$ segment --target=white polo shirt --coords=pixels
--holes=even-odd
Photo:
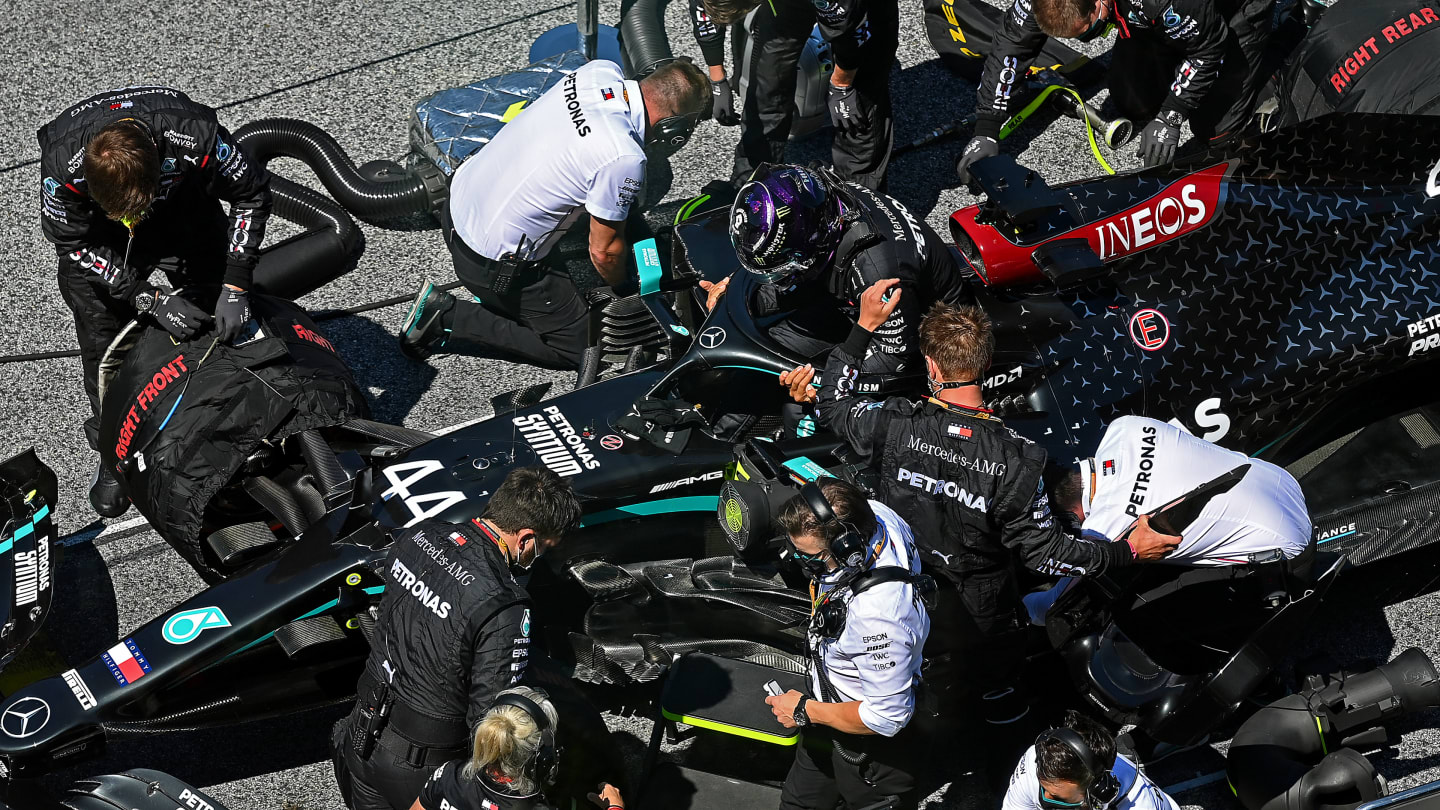
[[[1120,783],[1122,797],[1110,810],[1179,810],[1177,803],[1157,786],[1144,774],[1139,772],[1131,761],[1123,755],[1117,754],[1112,772]],[[1004,799],[1002,810],[1041,810],[1039,799],[1039,781],[1036,775],[1036,753],[1033,744],[1021,758],[1011,778],[1009,787]]]
[[[456,233],[473,251],[491,260],[516,250],[524,236],[528,258],[543,258],[583,210],[600,219],[624,221],[640,193],[646,166],[644,139],[647,120],[638,82],[624,80],[620,67],[612,62],[596,59],[567,75],[501,128],[492,140],[457,169],[451,184],[450,211]]]
[[[915,704],[915,692],[923,659],[922,650],[930,628],[929,615],[910,582],[879,583],[858,595],[848,595],[846,624],[837,638],[817,641],[831,683],[841,702],[860,701],[859,714],[861,721],[874,732],[887,737],[896,735],[911,720]],[[874,566],[898,566],[919,574],[920,566],[909,525],[887,506],[875,501],[868,501],[880,524],[871,540],[872,548],[879,548]],[[812,699],[823,700],[817,676],[811,672]],[[829,591],[832,583],[820,582],[819,593]]]
[[[1248,555],[1279,549],[1287,559],[1297,556],[1308,544],[1313,530],[1302,491],[1296,479],[1280,467],[1207,442],[1171,424],[1139,416],[1123,416],[1110,424],[1091,461],[1082,465],[1083,502],[1086,513],[1083,531],[1113,540],[1134,522],[1137,516],[1149,512],[1236,467],[1249,463],[1250,471],[1233,489],[1212,499],[1186,531],[1179,547],[1161,562],[1194,565],[1225,565],[1245,562]]]

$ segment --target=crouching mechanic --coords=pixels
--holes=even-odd
[[[943,591],[936,612],[943,619],[945,650],[963,664],[958,698],[969,702],[993,691],[1010,691],[1025,657],[1016,562],[1045,575],[1085,575],[1159,559],[1180,540],[1151,531],[1146,521],[1124,542],[1112,543],[1073,538],[1053,517],[1042,477],[1047,454],[983,407],[982,379],[995,348],[990,320],[980,308],[936,304],[919,324],[919,340],[932,396],[922,401],[896,397],[881,400],[857,395],[854,383],[877,330],[903,302],[904,292],[894,292],[894,279],[872,285],[861,298],[859,319],[849,338],[829,356],[817,405],[820,423],[842,437],[880,475],[879,496],[913,527],[924,561],[954,583],[958,601]],[[1025,712],[1024,703],[984,701],[964,714],[997,726],[1010,724]],[[1008,759],[988,765],[992,778],[1010,765]]]
[[[730,234],[743,268],[764,280],[753,305],[758,315],[787,312],[786,318],[767,330],[770,338],[810,361],[780,379],[802,401],[813,400],[814,369],[849,333],[858,315],[860,294],[881,279],[896,280],[897,303],[884,323],[874,328],[875,337],[857,364],[865,391],[887,391],[918,382],[924,368],[917,335],[921,316],[936,300],[956,304],[974,300],[966,280],[945,242],[923,220],[915,218],[900,201],[856,184],[843,182],[826,171],[793,166],[764,166],[740,191],[731,209]],[[723,282],[709,287],[712,299],[727,286]]]
[[[189,339],[214,315],[218,338],[229,342],[250,319],[247,292],[251,286],[272,201],[267,170],[247,158],[211,108],[193,101],[177,90],[156,86],[138,86],[102,93],[77,103],[37,132],[41,153],[41,222],[43,235],[57,247],[60,292],[74,316],[91,416],[84,425],[91,449],[98,449],[98,370],[101,357],[120,330],[138,315],[162,327],[177,339]],[[115,473],[101,462],[90,492],[91,505],[103,517],[119,516],[129,507]],[[208,311],[148,281],[155,269],[163,271],[171,284],[219,289],[213,310]],[[231,203],[228,217],[220,201]]]
[[[482,517],[458,526],[428,520],[398,534],[385,564],[386,590],[378,609],[371,653],[357,688],[357,702],[349,717],[337,722],[332,741],[337,782],[348,806],[354,810],[408,810],[436,767],[467,752],[476,726],[501,691],[517,684],[526,670],[531,642],[531,616],[527,593],[514,579],[578,523],[581,508],[568,483],[547,468],[529,467],[512,471],[492,496]]]
[[[1179,810],[1176,802],[1155,784],[1127,757],[1117,754],[1114,737],[1100,724],[1074,710],[1066,712],[1064,726],[1045,731],[1020,759],[1014,770],[1003,803],[1003,810]]]
[[[827,738],[834,748],[818,759],[809,749],[810,740],[799,746],[782,791],[781,809],[831,810],[842,798],[846,807],[863,808],[891,799],[890,807],[916,806],[914,769],[921,752],[909,723],[913,716],[923,648],[931,625],[921,598],[934,584],[922,577],[909,526],[884,504],[867,500],[859,487],[834,479],[821,479],[784,504],[778,519],[788,537],[787,555],[809,573],[814,607],[806,641],[810,696],[793,690],[767,699],[779,723],[787,728],[800,727],[804,736]]]
[[[977,93],[977,119],[974,134],[955,167],[962,182],[971,182],[969,168],[975,161],[997,154],[1000,128],[1011,114],[1012,95],[1049,36],[1090,41],[1113,22],[1119,33],[1108,72],[1109,96],[1123,116],[1145,124],[1140,137],[1140,155],[1147,167],[1170,162],[1176,154],[1182,128],[1188,121],[1196,146],[1242,131],[1251,117],[1266,75],[1264,53],[1270,34],[1274,0],[1014,0],[987,55]]]
[[[542,792],[554,783],[560,766],[560,750],[556,741],[560,713],[543,690],[520,686],[501,691],[475,728],[471,756],[443,764],[431,774],[410,810],[551,810]],[[589,798],[599,807],[624,809],[624,801],[618,789],[603,782]]]
[[[564,267],[550,259],[553,247],[581,214],[589,214],[589,257],[604,282],[615,287],[627,281],[627,228],[644,227],[636,206],[645,178],[647,155],[668,156],[685,143],[708,103],[710,83],[699,68],[684,58],[665,62],[638,82],[625,79],[618,64],[603,60],[592,61],[569,74],[528,107],[455,172],[441,226],[459,278],[473,296],[458,300],[426,281],[415,299],[399,337],[403,353],[418,360],[440,351],[497,358],[560,370],[577,369],[588,339],[588,306]]]

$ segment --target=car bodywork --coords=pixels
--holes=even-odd
[[[1051,189],[1011,163],[981,169],[992,201],[956,214],[955,236],[983,282],[976,293],[997,324],[998,353],[987,387],[990,402],[1016,430],[1042,444],[1063,465],[1095,445],[1107,419],[1126,412],[1173,419],[1206,438],[1293,466],[1311,495],[1324,546],[1368,563],[1406,551],[1434,534],[1437,465],[1413,462],[1371,488],[1366,466],[1400,431],[1415,443],[1420,461],[1434,458],[1434,391],[1417,383],[1435,368],[1430,336],[1437,305],[1440,134],[1432,119],[1366,116],[1322,119],[1163,168]],[[755,282],[740,272],[714,312],[700,322],[681,288],[735,271],[723,209],[677,226],[672,267],[643,277],[641,303],[659,324],[667,359],[539,403],[537,392],[497,400],[495,417],[438,438],[362,423],[322,431],[329,454],[309,452],[325,509],[297,532],[251,525],[231,576],[132,632],[102,656],[7,696],[0,714],[44,706],[44,723],[0,736],[0,759],[12,770],[40,770],[128,731],[235,722],[349,698],[364,654],[367,610],[382,588],[388,532],[431,517],[459,522],[475,517],[510,468],[540,462],[571,478],[585,506],[582,527],[531,579],[547,646],[574,663],[577,677],[614,684],[654,679],[676,653],[696,648],[794,670],[808,602],[783,571],[736,555],[715,518],[721,478],[749,475],[734,446],[772,428],[783,392],[774,377],[798,363],[771,342],[747,306]],[[1206,693],[1232,665],[1259,660],[1296,633],[1336,570],[1327,561],[1290,601],[1307,605],[1237,641],[1235,654],[1136,703],[1075,672],[1116,717],[1140,718],[1205,692],[1212,724],[1233,708],[1235,681]],[[779,441],[766,451],[794,479],[851,471],[835,439],[821,436]],[[632,419],[646,402],[699,417],[637,438]],[[1104,629],[1063,638],[1073,657],[1095,656]],[[738,414],[740,427],[718,435],[720,416]]]

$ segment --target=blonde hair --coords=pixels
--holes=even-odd
[[[540,787],[529,767],[543,742],[543,732],[530,714],[520,707],[511,705],[499,705],[488,710],[474,732],[472,757],[461,770],[465,778],[473,779],[488,773],[508,779],[513,790],[522,794],[536,793]],[[500,695],[513,694],[530,700],[538,705],[544,713],[552,732],[557,727],[558,713],[544,693],[524,686],[501,691]]]

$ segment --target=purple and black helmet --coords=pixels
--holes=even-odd
[[[838,198],[817,173],[800,166],[763,164],[740,190],[731,210],[730,234],[740,262],[749,271],[769,282],[789,281],[830,259],[843,234],[843,213]]]

